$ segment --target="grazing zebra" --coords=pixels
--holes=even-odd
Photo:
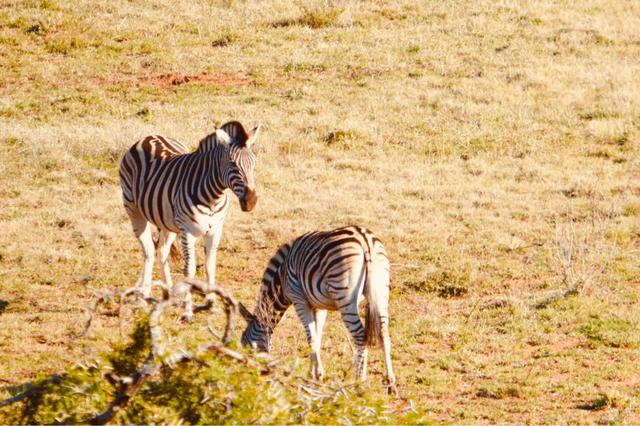
[[[191,278],[196,274],[195,240],[203,235],[205,246],[205,267],[208,284],[215,287],[216,252],[221,236],[224,222],[230,203],[227,193],[228,188],[237,196],[243,211],[252,211],[257,201],[254,172],[256,161],[255,156],[251,150],[259,130],[259,126],[247,133],[239,122],[233,120],[200,141],[198,150],[189,153],[184,145],[175,140],[156,135],[146,137],[134,144],[123,157],[120,166],[120,177],[124,206],[129,216],[135,234],[142,246],[144,261],[139,286],[145,295],[150,295],[155,249],[150,225],[154,225],[160,230],[159,247],[163,281],[172,287],[168,257],[177,234],[181,233],[181,242],[184,259],[184,276]],[[192,317],[191,296],[189,292],[185,295],[187,305],[183,319],[189,321]]]
[[[350,332],[357,349],[356,362],[358,380],[366,380],[367,348],[383,344],[389,392],[396,392],[395,377],[391,364],[388,309],[389,297],[389,263],[383,244],[374,234],[365,228],[357,226],[348,226],[325,232],[310,232],[280,247],[267,266],[254,315],[241,304],[240,309],[248,324],[242,335],[242,343],[266,351],[270,350],[272,331],[292,303],[304,326],[308,342],[311,348],[311,375],[320,380],[324,374],[320,357],[321,337],[328,310],[339,310],[345,325]],[[364,327],[358,314],[358,302],[367,299],[368,305]]]

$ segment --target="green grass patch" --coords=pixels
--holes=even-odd
[[[72,36],[63,34],[55,36],[45,42],[45,50],[50,53],[57,54],[62,54],[66,55],[71,53],[75,50],[84,49],[89,45],[88,41],[83,38],[79,36]]]
[[[629,203],[624,206],[622,212],[624,216],[640,216],[640,203],[636,202],[634,203]]]
[[[605,316],[604,318],[599,315],[593,315],[588,322],[579,328],[580,333],[589,339],[592,343],[617,348],[630,348],[637,347],[638,343],[636,330],[637,326],[630,321],[612,316]]]
[[[521,392],[518,387],[510,386],[505,387],[497,386],[480,386],[476,392],[476,396],[482,398],[498,399],[513,398],[517,398],[521,397]]]
[[[621,117],[619,113],[615,111],[611,111],[599,109],[591,111],[582,113],[579,114],[580,119],[588,121],[595,120],[604,120],[612,118],[616,118]]]
[[[336,147],[345,150],[359,150],[368,147],[372,145],[371,141],[368,135],[362,132],[354,130],[334,130],[326,133],[323,137],[323,142],[331,147]]]
[[[467,274],[459,271],[447,271],[445,270],[427,274],[426,278],[414,281],[408,280],[405,284],[414,291],[421,292],[433,293],[440,297],[445,299],[464,296],[468,293],[469,287],[469,278]]]
[[[579,405],[577,408],[590,411],[603,411],[609,409],[621,411],[629,409],[632,404],[635,404],[635,398],[628,398],[617,391],[614,390],[600,393],[587,403]]]
[[[277,28],[295,26],[303,26],[315,29],[317,29],[336,25],[337,20],[344,10],[339,8],[319,8],[313,9],[303,6],[300,15],[292,18],[284,18],[271,23],[271,26]]]
[[[239,38],[237,33],[229,31],[225,31],[213,40],[212,39],[211,46],[214,47],[225,47],[230,45],[236,42]]]

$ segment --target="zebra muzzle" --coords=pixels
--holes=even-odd
[[[244,196],[239,199],[241,208],[242,211],[246,212],[250,212],[255,206],[257,202],[257,196],[256,191],[245,187]]]

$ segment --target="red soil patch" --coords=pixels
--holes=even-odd
[[[253,79],[244,74],[212,74],[204,73],[192,75],[170,73],[157,76],[145,76],[121,79],[108,79],[101,77],[93,77],[88,79],[88,82],[97,85],[113,85],[131,87],[129,86],[144,87],[162,87],[177,86],[185,84],[200,84],[211,85],[220,87],[239,86],[247,85],[252,83]]]
[[[238,86],[250,84],[253,80],[245,75],[239,74],[209,74],[204,73],[196,75],[170,74],[166,74],[155,77],[145,77],[138,79],[137,86],[146,86],[159,87],[174,86],[191,83],[212,85],[217,86]]]

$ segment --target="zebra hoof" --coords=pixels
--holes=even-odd
[[[401,397],[400,396],[395,383],[391,383],[387,385],[387,391],[388,395],[393,395],[397,398]]]
[[[165,301],[169,300],[170,296],[170,292],[166,289],[163,288],[162,292],[163,300],[164,301]]]
[[[184,323],[192,323],[193,321],[193,314],[184,313],[180,318],[180,321]]]

